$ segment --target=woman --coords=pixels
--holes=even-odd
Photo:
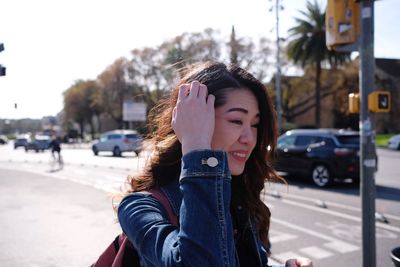
[[[260,198],[260,193],[266,180],[276,180],[278,177],[269,162],[274,152],[277,139],[275,113],[264,86],[248,72],[236,66],[227,67],[220,63],[207,63],[195,68],[183,78],[177,87],[171,92],[171,96],[155,112],[153,141],[154,149],[144,173],[129,180],[130,192],[122,201],[118,209],[118,217],[122,228],[139,253],[142,266],[211,266],[267,266],[267,258],[269,245],[268,236],[270,212]],[[157,200],[144,191],[155,187],[160,188],[168,198],[174,211],[179,218],[179,227],[172,225],[168,220],[167,212]],[[290,259],[285,266],[312,266],[309,260],[300,260]]]

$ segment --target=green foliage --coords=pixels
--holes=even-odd
[[[321,90],[321,75],[322,63],[325,61],[329,62],[332,66],[338,65],[350,60],[350,53],[338,53],[333,51],[329,51],[326,46],[325,31],[325,11],[324,13],[316,0],[313,4],[309,0],[306,7],[306,11],[299,11],[303,18],[295,18],[296,26],[289,29],[290,37],[290,41],[287,47],[287,56],[296,64],[300,64],[303,68],[308,65],[315,67],[314,89],[315,87],[315,126],[320,127],[320,112]]]
[[[386,147],[388,144],[388,140],[395,134],[377,134],[376,137],[375,141],[377,146],[382,146]]]
[[[222,56],[229,56],[230,44],[221,38],[218,31],[208,28],[201,32],[185,33],[165,41],[157,47],[146,47],[132,50],[130,58],[119,58],[98,75],[97,79],[88,81],[78,81],[64,92],[64,123],[68,129],[74,126],[74,122],[79,124],[82,132],[89,125],[94,137],[96,132],[101,131],[102,127],[101,122],[105,119],[111,119],[115,127],[123,127],[127,125],[122,119],[122,106],[124,100],[142,101],[146,103],[149,110],[155,106],[157,102],[169,92],[191,64],[210,60],[227,61]],[[270,42],[263,38],[257,45],[249,38],[238,38],[234,36],[237,56],[237,64],[250,70],[258,78],[262,80],[267,76],[268,68],[273,66],[267,61],[271,50],[269,47]],[[142,132],[146,131],[142,123],[133,123],[134,127]],[[94,118],[97,123],[93,124]]]

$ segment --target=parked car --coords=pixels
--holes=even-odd
[[[135,152],[138,156],[142,148],[142,138],[140,134],[136,131],[132,130],[115,130],[106,132],[101,135],[100,140],[96,141],[92,146],[92,150],[95,156],[100,152],[107,151],[112,152],[114,156],[121,156],[123,152]]]
[[[22,136],[17,136],[17,137],[14,141],[14,149],[18,149],[16,148],[21,147],[25,148],[25,146],[28,142],[29,138],[27,135],[20,135]]]
[[[354,131],[327,129],[295,129],[287,132],[278,138],[277,153],[277,158],[274,164],[277,171],[288,173],[290,175],[297,175],[310,178],[314,184],[320,187],[324,187],[333,183],[335,179],[341,179],[352,178],[354,182],[358,182],[360,177],[359,168],[359,133]]]
[[[400,150],[400,133],[399,135],[395,135],[391,137],[388,141],[388,148],[398,150]]]
[[[35,135],[34,139],[30,139],[25,146],[25,151],[28,152],[29,150],[33,150],[36,152],[43,151],[49,148],[49,145],[51,141],[51,139],[49,136],[45,135]]]
[[[8,138],[6,136],[2,135],[0,135],[0,144],[7,144],[8,142]]]

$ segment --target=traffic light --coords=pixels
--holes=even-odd
[[[341,46],[356,43],[358,40],[360,33],[360,5],[357,1],[351,0],[328,0],[327,4],[325,25],[326,27],[326,46],[330,49],[334,49]]]
[[[6,74],[6,68],[4,67],[0,64],[0,76],[5,76]]]
[[[390,110],[390,92],[386,91],[375,91],[368,95],[368,109],[372,112],[389,112]]]
[[[6,68],[0,64],[0,76],[5,76],[6,74]],[[0,51],[1,53],[4,49],[4,44],[2,43],[0,43]]]
[[[359,95],[358,93],[351,93],[348,95],[349,105],[349,113],[359,113],[360,108],[360,104]]]

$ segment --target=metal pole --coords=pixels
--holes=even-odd
[[[363,267],[376,267],[376,251],[375,228],[375,182],[374,174],[377,162],[376,163],[375,141],[374,142],[375,134],[374,129],[370,117],[370,113],[368,109],[368,95],[374,90],[374,67],[375,63],[374,54],[374,0],[364,0],[360,2],[361,10],[361,14],[360,55],[360,67],[359,71],[360,79],[361,110],[360,115],[360,171],[361,179],[360,188],[362,207],[362,255]]]
[[[277,48],[276,59],[276,69],[277,67],[275,79],[276,95],[276,105],[277,115],[278,129],[278,133],[281,133],[282,129],[282,117],[281,96],[281,79],[280,58],[280,47],[279,26],[279,11],[280,7],[279,0],[276,0],[275,11],[276,9],[276,44]]]

